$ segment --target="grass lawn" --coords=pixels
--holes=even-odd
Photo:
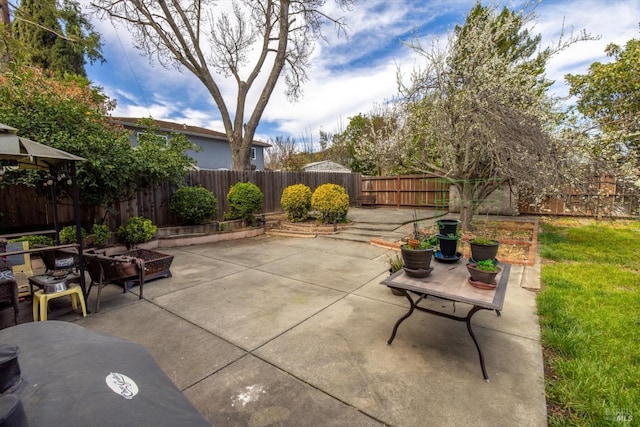
[[[543,259],[542,274],[543,287],[537,299],[542,331],[546,370],[546,390],[549,412],[549,426],[640,426],[640,221],[591,222],[583,221],[578,223],[559,220],[542,222],[542,232],[539,237],[540,253]]]

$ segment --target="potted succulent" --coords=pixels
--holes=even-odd
[[[480,237],[476,237],[469,240],[470,249],[471,253],[471,261],[475,262],[487,260],[495,260],[498,251],[499,245],[498,241],[490,238]]]
[[[485,260],[472,263],[467,263],[467,269],[473,282],[478,282],[486,284],[493,286],[496,286],[495,279],[496,275],[501,272],[501,268],[497,266],[494,260]]]

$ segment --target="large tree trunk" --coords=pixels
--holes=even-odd
[[[10,18],[8,2],[7,0],[0,0],[0,24],[10,25]]]

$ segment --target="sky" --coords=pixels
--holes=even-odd
[[[358,0],[352,10],[339,10],[333,0],[327,0],[326,13],[333,17],[343,17],[348,26],[348,37],[339,36],[332,25],[322,29],[326,39],[316,42],[302,98],[293,104],[285,96],[283,83],[276,86],[256,133],[256,139],[264,141],[278,137],[290,137],[303,144],[317,143],[321,132],[340,133],[348,124],[350,118],[360,113],[366,114],[396,95],[398,70],[405,75],[424,61],[402,43],[417,34],[424,46],[434,41],[444,41],[455,25],[463,23],[475,0]],[[157,61],[150,60],[133,47],[131,35],[123,25],[90,15],[92,23],[103,39],[103,53],[107,63],[86,64],[88,78],[111,98],[117,101],[112,116],[149,117],[197,126],[224,132],[218,108],[201,82],[188,71],[162,67]],[[537,16],[531,32],[542,35],[542,48],[557,43],[563,28],[566,35],[584,30],[600,39],[580,42],[557,55],[548,63],[546,75],[556,82],[550,89],[555,96],[566,96],[569,90],[563,78],[567,74],[586,74],[591,63],[609,61],[604,51],[609,43],[623,45],[630,39],[640,37],[640,0],[542,0],[534,10]],[[227,99],[234,100],[233,82],[220,79],[220,85]],[[501,1],[482,5],[494,4],[516,10],[522,7],[521,1]],[[231,0],[220,0],[218,6],[227,8]],[[84,7],[90,0],[80,0]]]

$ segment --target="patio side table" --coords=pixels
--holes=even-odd
[[[467,329],[477,349],[484,378],[488,383],[489,380],[482,351],[471,325],[471,318],[480,310],[496,311],[499,317],[503,306],[511,266],[507,264],[500,264],[502,271],[496,279],[498,284],[495,289],[488,290],[475,288],[468,281],[469,276],[465,263],[457,263],[453,265],[437,265],[431,274],[425,278],[417,278],[409,277],[402,269],[381,282],[382,284],[401,291],[410,303],[409,311],[396,322],[387,344],[389,345],[393,342],[400,324],[412,315],[416,310],[457,321],[462,321],[466,323]],[[446,300],[468,304],[472,306],[466,316],[462,317],[420,306],[420,302],[430,296]]]

